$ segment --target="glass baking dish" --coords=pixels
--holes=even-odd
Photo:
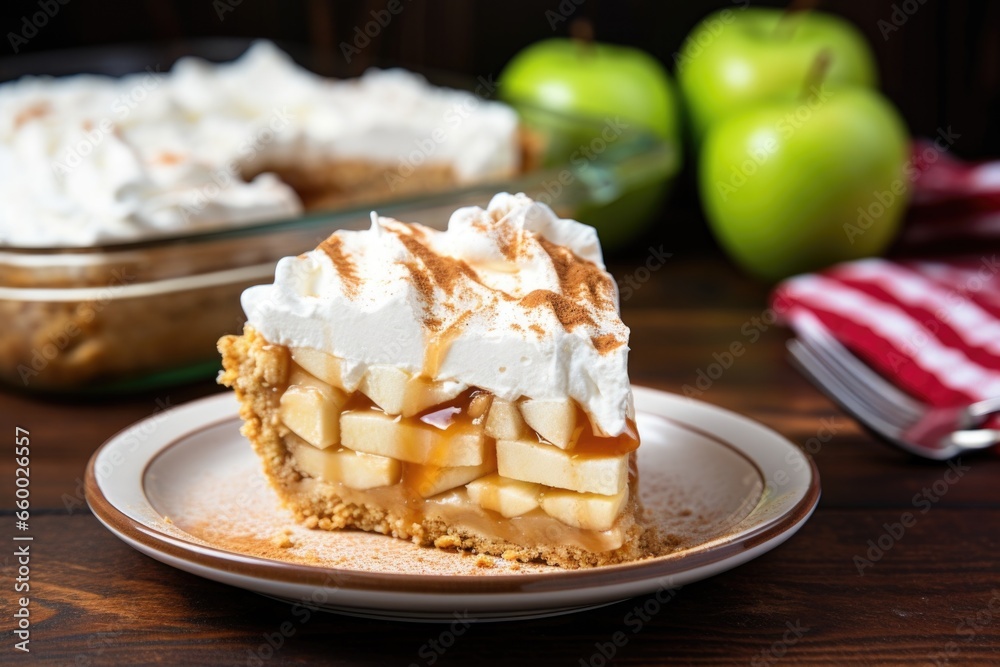
[[[486,204],[496,191],[521,192],[548,203],[563,217],[581,216],[655,187],[679,168],[677,150],[643,131],[630,128],[597,150],[581,151],[607,124],[524,107],[518,109],[524,129],[536,150],[535,169],[512,179],[388,201],[366,202],[335,210],[315,211],[293,219],[88,248],[0,248],[0,382],[31,391],[88,393],[132,391],[211,376],[220,367],[215,346],[219,336],[240,331],[244,320],[239,296],[246,287],[271,281],[276,260],[311,249],[335,230],[368,228],[372,212],[442,228],[456,207]]]

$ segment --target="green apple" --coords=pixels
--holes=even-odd
[[[832,63],[825,80],[828,87],[849,86],[876,87],[877,73],[873,55],[865,39],[855,27],[839,17],[816,11],[786,12],[778,9],[750,8],[741,10],[733,8],[713,13],[694,28],[675,57],[678,80],[696,143],[702,140],[709,127],[734,112],[739,112],[756,103],[799,92],[818,53],[825,51],[831,55]]]
[[[677,141],[680,129],[677,99],[671,79],[664,67],[650,55],[635,48],[570,39],[554,38],[535,43],[518,53],[505,67],[499,81],[499,90],[502,97],[513,102],[525,102],[541,107],[573,115],[591,117],[599,120],[616,115],[644,126],[666,141]]]
[[[516,55],[501,73],[498,89],[501,98],[520,109],[540,108],[573,117],[592,119],[582,131],[579,124],[567,124],[561,141],[565,155],[558,157],[563,161],[582,154],[587,161],[601,157],[590,150],[578,151],[602,135],[612,137],[619,120],[630,129],[629,135],[641,130],[667,143],[673,155],[672,163],[659,174],[652,174],[647,185],[604,205],[577,212],[577,217],[597,227],[605,248],[621,246],[636,235],[650,220],[668,190],[667,185],[680,166],[680,104],[670,75],[655,58],[638,49],[577,39],[553,38],[533,44]]]
[[[769,103],[723,120],[710,130],[700,151],[699,184],[706,217],[719,242],[734,260],[752,274],[769,281],[820,268],[839,261],[880,254],[894,239],[907,203],[908,182],[904,175],[909,143],[905,125],[891,104],[877,92],[868,88],[820,89],[810,98]]]

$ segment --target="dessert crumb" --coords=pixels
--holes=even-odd
[[[272,538],[272,544],[278,548],[285,549],[293,547],[294,543],[290,536],[290,531],[286,529],[285,531],[280,534],[276,535]]]
[[[486,569],[493,568],[495,565],[495,561],[491,557],[484,555],[478,555],[475,563],[476,567]]]
[[[461,545],[461,541],[458,537],[451,535],[443,535],[434,540],[434,546],[440,549],[458,549]]]

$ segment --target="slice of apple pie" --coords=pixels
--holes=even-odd
[[[336,232],[313,251],[280,261],[273,284],[249,288],[242,297],[248,321],[243,334],[220,340],[224,368],[219,381],[237,390],[246,434],[263,461],[265,473],[284,502],[306,526],[327,529],[355,528],[410,539],[421,544],[574,567],[616,563],[644,556],[643,528],[638,521],[636,451],[638,444],[627,372],[628,330],[619,317],[616,285],[604,268],[595,231],[521,195],[498,194],[485,210],[473,207],[455,211],[445,232],[374,216],[370,230]]]

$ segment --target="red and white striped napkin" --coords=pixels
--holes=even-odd
[[[1000,161],[975,163],[966,163],[955,158],[930,141],[921,140],[914,143],[907,171],[913,186],[911,206],[900,241],[902,248],[946,242],[970,242],[978,240],[1000,240]]]
[[[869,259],[839,265],[821,273],[798,276],[781,283],[772,297],[772,308],[795,330],[821,325],[835,338],[902,389],[932,405],[943,406],[966,404],[1000,394],[1000,253],[943,261],[896,261]]]
[[[913,163],[919,171],[914,181],[913,205],[898,249],[903,259],[867,259],[841,264],[818,273],[793,277],[780,284],[772,295],[772,308],[794,330],[821,326],[881,374],[912,395],[934,406],[952,406],[1000,396],[1000,163],[966,165],[940,152],[932,164],[919,161],[930,144],[916,143]],[[931,241],[940,249],[942,240],[972,242],[978,250],[957,255],[914,253],[918,246]]]

